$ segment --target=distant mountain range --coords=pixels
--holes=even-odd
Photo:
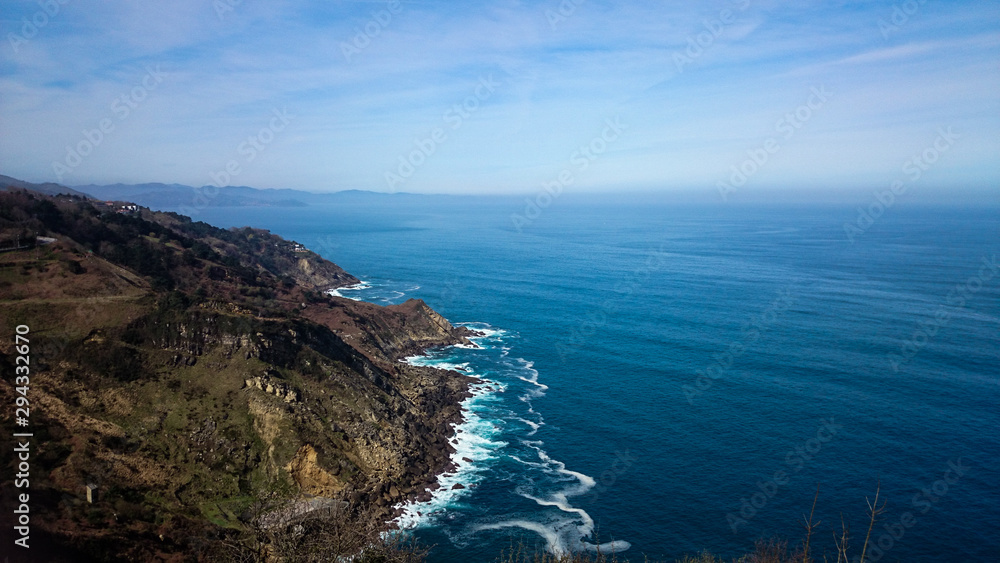
[[[73,189],[103,200],[129,201],[156,210],[179,210],[209,207],[306,207],[310,205],[327,203],[374,200],[389,197],[421,197],[416,194],[399,193],[391,194],[359,190],[349,190],[330,193],[319,193],[290,189],[259,189],[246,186],[208,186],[196,187],[178,184],[147,183],[141,184],[86,185],[73,187]]]
[[[5,191],[12,187],[15,188],[27,189],[43,193],[47,195],[55,195],[64,194],[85,197],[88,195],[68,187],[53,183],[46,183],[38,184],[16,179],[5,175],[0,175],[0,190]]]
[[[7,190],[12,187],[34,190],[49,195],[65,194],[102,200],[127,201],[157,210],[173,210],[185,208],[222,207],[304,207],[315,204],[351,201],[363,201],[386,197],[420,197],[416,194],[401,193],[391,194],[359,190],[349,190],[330,193],[319,193],[290,189],[259,189],[246,186],[229,186],[223,187],[209,186],[195,187],[186,185],[157,183],[97,185],[93,184],[68,187],[53,183],[36,184],[0,175],[0,190]]]
[[[309,205],[305,200],[313,199],[318,195],[307,192],[288,189],[271,189],[261,190],[243,186],[237,187],[221,187],[211,186],[195,187],[178,184],[148,183],[142,184],[119,184],[109,185],[91,185],[75,186],[74,189],[102,200],[130,201],[153,209],[174,208],[181,206],[202,207],[238,207],[257,206],[280,207],[303,207]]]

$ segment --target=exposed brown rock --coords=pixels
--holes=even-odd
[[[285,467],[288,472],[299,486],[303,493],[314,496],[335,497],[344,487],[344,483],[323,469],[317,462],[317,453],[311,444],[304,444],[298,451],[295,456]]]

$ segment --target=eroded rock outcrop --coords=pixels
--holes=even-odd
[[[345,483],[330,473],[318,463],[318,453],[311,444],[303,444],[285,468],[305,495],[324,497],[334,497],[344,489]]]

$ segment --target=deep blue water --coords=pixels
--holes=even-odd
[[[512,541],[550,549],[623,548],[625,557],[672,559],[707,548],[723,556],[743,553],[760,537],[782,536],[797,544],[804,536],[801,523],[819,486],[813,554],[835,553],[831,533],[842,515],[852,529],[852,553],[858,554],[867,525],[866,502],[881,481],[880,501],[887,501],[873,538],[884,549],[883,561],[987,561],[1000,559],[1000,275],[1000,210],[896,205],[851,244],[842,226],[858,216],[853,205],[683,205],[652,201],[636,203],[564,196],[518,233],[509,216],[523,211],[524,203],[505,198],[388,197],[294,209],[205,209],[196,218],[221,226],[260,226],[305,244],[367,282],[367,288],[341,294],[387,304],[420,297],[452,321],[488,330],[478,349],[445,349],[414,361],[455,366],[488,381],[473,399],[459,445],[462,471],[444,480],[448,493],[421,507],[416,532],[438,562],[492,561]]]

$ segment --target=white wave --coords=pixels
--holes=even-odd
[[[531,400],[544,396],[549,387],[544,384],[538,382],[539,372],[533,368],[534,362],[521,358],[514,358],[521,364],[520,369],[528,372],[528,376],[516,375],[517,378],[527,383],[531,383],[536,388],[528,390],[525,394],[518,398],[529,405],[529,412],[534,413],[531,404]]]
[[[436,480],[439,488],[432,493],[430,499],[422,502],[410,501],[400,505],[402,512],[393,522],[402,529],[409,529],[427,524],[435,517],[444,514],[446,509],[471,490],[484,476],[485,468],[482,463],[495,458],[497,451],[507,446],[506,442],[494,439],[503,430],[492,422],[480,416],[478,410],[480,403],[488,402],[494,393],[502,391],[502,384],[483,378],[481,382],[470,385],[471,396],[460,404],[464,419],[455,429],[455,433],[450,442],[455,448],[450,461],[457,468],[452,472],[439,475]],[[455,363],[451,356],[437,357],[418,355],[401,360],[414,365],[427,366],[458,370],[473,375],[469,362]],[[464,488],[454,489],[455,484],[461,484]]]
[[[472,376],[476,376],[469,362],[456,363],[448,360],[434,358],[426,356],[419,355],[406,357],[400,360],[401,363],[407,363],[411,365],[437,368],[441,369],[457,371]]]
[[[341,293],[343,291],[358,291],[368,289],[372,287],[370,283],[362,280],[358,283],[353,285],[328,290],[326,293],[333,296],[341,297],[351,299],[356,301],[360,301],[360,298],[346,296]]]
[[[448,361],[450,357],[443,358],[441,357],[437,357],[427,354],[416,354],[418,355],[408,356],[400,360],[402,362],[417,366],[428,367],[438,367],[456,365]],[[443,368],[447,370],[451,368]]]
[[[545,423],[541,415],[533,409],[532,400],[544,395],[549,387],[539,381],[540,375],[533,362],[522,358],[509,359],[508,333],[485,323],[454,323],[478,331],[483,335],[469,339],[486,349],[500,349],[499,354],[486,350],[482,353],[459,352],[457,346],[433,351],[430,355],[407,358],[410,363],[458,370],[471,375],[480,372],[483,381],[470,387],[474,395],[461,404],[466,421],[457,427],[452,442],[457,449],[452,458],[457,467],[456,472],[437,477],[440,488],[433,493],[429,502],[402,504],[402,513],[394,523],[405,529],[441,523],[446,534],[454,541],[480,531],[517,527],[537,534],[545,541],[548,552],[558,555],[581,551],[622,552],[632,547],[628,542],[618,540],[597,545],[592,540],[596,523],[587,511],[573,505],[572,500],[591,491],[596,485],[595,479],[586,474],[568,469],[564,463],[551,458],[543,448],[544,442],[531,439]],[[521,470],[516,472],[524,482],[511,492],[539,506],[525,513],[497,515],[489,522],[471,523],[463,527],[466,531],[453,538],[454,524],[444,522],[463,516],[460,500],[485,479],[498,476],[490,460],[504,457],[521,465]],[[499,394],[507,389],[507,385],[514,385],[521,394],[521,408],[505,402]],[[503,439],[508,430],[523,437],[519,441],[526,449],[511,450]],[[492,358],[491,362],[481,363],[481,359],[462,361],[470,356]],[[457,483],[461,483],[465,489],[451,489]]]
[[[523,441],[526,445],[535,450],[540,459],[544,462],[551,464],[555,469],[558,472],[577,479],[580,484],[577,488],[564,491],[565,496],[577,496],[585,493],[596,485],[596,481],[591,477],[582,473],[569,470],[566,469],[565,463],[553,459],[540,447],[544,443],[540,441]]]
[[[516,361],[522,363],[523,369],[529,372],[530,376],[526,378],[521,376],[522,380],[529,382],[546,390],[549,388],[545,385],[538,382],[539,372],[533,368],[535,362],[526,360],[523,358],[516,358]]]
[[[522,422],[530,427],[531,429],[527,436],[533,436],[538,430],[542,424],[525,419],[524,418],[516,417],[516,420]]]
[[[608,553],[618,553],[626,551],[631,547],[631,543],[623,540],[614,540],[614,541],[602,543],[597,545],[584,542],[584,545],[588,550],[607,554]]]
[[[583,526],[581,526],[581,530],[592,531],[593,527],[593,520],[585,510],[573,507],[567,502],[564,494],[560,493],[555,493],[548,499],[544,499],[527,494],[521,493],[521,496],[534,501],[541,506],[551,507],[555,507],[566,513],[577,514],[583,522]]]
[[[451,370],[469,373],[471,369],[468,362],[459,363],[455,363],[444,361],[436,362],[424,364],[425,365],[442,369]]]
[[[476,526],[475,531],[486,530],[494,530],[512,527],[516,527],[535,532],[543,538],[546,542],[546,547],[549,552],[558,555],[568,554],[570,550],[557,530],[552,527],[541,523],[528,520],[510,520],[492,524],[485,524]]]
[[[525,460],[515,455],[511,454],[508,457],[522,464],[530,467],[541,468],[546,468],[545,464]]]
[[[549,389],[548,385],[543,384],[538,381],[538,377],[539,375],[538,371],[531,368],[532,362],[527,362],[527,365],[524,367],[531,373],[531,377],[516,376],[521,380],[532,384],[539,388],[539,392],[543,392]]]
[[[520,397],[522,401],[530,403],[531,400],[539,397],[544,396],[544,392],[538,389],[529,390],[529,391]]]
[[[625,551],[632,546],[629,542],[619,540],[600,544],[596,544],[584,541],[594,533],[594,521],[586,510],[571,505],[569,498],[585,494],[596,485],[596,481],[588,475],[567,469],[564,463],[553,459],[541,448],[543,441],[521,440],[523,444],[534,450],[539,457],[540,463],[523,460],[515,456],[510,457],[528,466],[540,468],[547,472],[554,472],[567,478],[574,483],[546,495],[533,494],[521,489],[514,491],[521,496],[533,501],[540,506],[555,508],[569,516],[548,524],[520,519],[485,526],[481,529],[515,526],[534,531],[545,539],[549,551],[559,556],[570,551],[586,550],[610,553]]]
[[[479,340],[494,339],[505,336],[509,333],[506,330],[494,327],[488,323],[480,322],[459,322],[454,324],[457,326],[462,326],[480,333],[480,336],[471,337],[470,340]]]
[[[472,385],[473,396],[465,400],[461,405],[465,415],[464,421],[458,425],[451,441],[455,448],[450,460],[456,467],[455,471],[439,475],[436,480],[439,488],[433,492],[430,499],[422,502],[410,501],[400,505],[402,512],[393,522],[402,529],[409,529],[428,524],[435,516],[443,514],[447,508],[469,492],[485,478],[485,462],[496,457],[496,453],[508,445],[505,441],[495,439],[502,430],[494,424],[478,415],[479,401],[487,400],[492,394],[487,383]],[[459,483],[465,488],[452,488]]]
[[[618,540],[601,544],[594,544],[583,540],[590,534],[584,534],[577,521],[571,518],[557,518],[547,522],[542,522],[518,518],[494,523],[477,525],[472,529],[476,532],[487,530],[494,530],[515,527],[537,533],[546,543],[546,550],[557,556],[567,555],[575,551],[591,551],[605,553],[616,553],[628,550],[632,546],[629,542]]]

